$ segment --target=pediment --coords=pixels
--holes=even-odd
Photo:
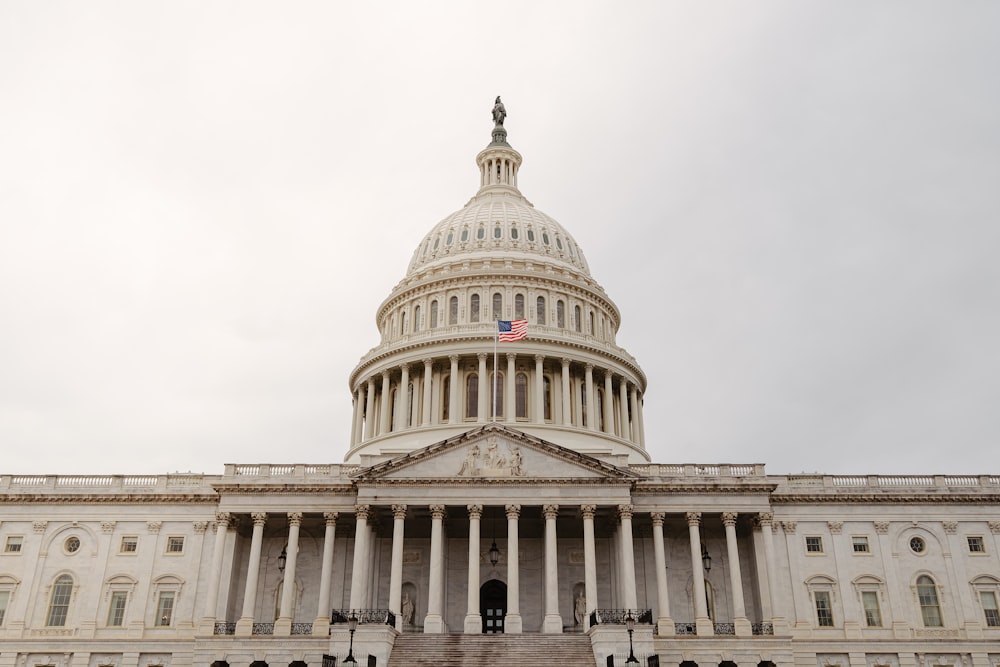
[[[355,476],[359,481],[373,481],[438,480],[455,483],[535,481],[540,480],[575,480],[599,483],[632,481],[638,476],[624,469],[500,424],[488,424],[457,436],[359,471]]]

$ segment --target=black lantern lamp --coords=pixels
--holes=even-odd
[[[493,538],[491,546],[488,552],[488,555],[491,566],[495,567],[499,561],[501,554],[495,540],[495,522],[491,520],[491,525],[493,534]]]
[[[708,553],[706,548],[702,545],[702,553],[701,555],[703,564],[704,572],[707,574],[711,569],[712,560],[710,555]]]
[[[357,663],[353,655],[353,638],[359,622],[356,614],[352,611],[348,619],[348,626],[350,634],[350,640],[349,655],[344,659],[344,664],[350,663],[356,665]]]
[[[630,653],[628,658],[626,661],[626,665],[634,664],[638,664],[639,662],[634,654],[633,645],[633,634],[635,627],[636,621],[630,609],[625,618],[626,628],[628,632],[630,645]]]
[[[287,552],[284,546],[277,560],[277,565],[280,573],[284,573],[286,565],[287,557]]]

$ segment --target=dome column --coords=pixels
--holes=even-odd
[[[488,390],[487,373],[487,353],[477,353],[478,365],[478,385],[477,418],[477,423],[483,423],[487,421]]]
[[[460,406],[458,405],[459,391],[459,368],[458,363],[459,357],[456,355],[449,356],[450,364],[449,401],[449,424],[457,424],[459,421]]]
[[[535,392],[536,396],[535,403],[535,423],[541,424],[545,422],[544,415],[544,355],[535,355]]]
[[[613,383],[612,374],[609,370],[604,373],[604,399],[603,404],[604,432],[608,434],[614,434],[613,397]]]
[[[630,425],[631,431],[631,441],[635,443],[641,443],[641,439],[639,425],[638,392],[636,385],[632,385],[630,389],[630,400],[632,420]]]
[[[364,420],[365,421],[364,434],[366,440],[371,439],[374,434],[374,391],[375,381],[373,377],[370,377],[367,382],[366,397],[366,406]]]
[[[426,358],[422,360],[424,366],[423,385],[423,395],[421,425],[428,426],[431,422],[432,386],[432,381],[433,363],[432,359]]]
[[[404,363],[401,367],[400,395],[399,399],[400,408],[399,412],[400,416],[400,430],[404,429],[410,426],[409,419],[409,412],[410,408],[409,403],[409,365]]]
[[[505,379],[506,384],[505,401],[507,402],[506,421],[511,422],[516,421],[516,410],[517,406],[516,391],[516,365],[515,367],[516,354],[512,353],[507,353],[506,357],[507,361],[507,376]]]
[[[382,371],[381,380],[380,413],[378,434],[381,435],[387,434],[391,429],[390,418],[390,375],[388,370]]]
[[[619,385],[619,404],[620,410],[621,430],[620,434],[623,439],[630,440],[631,438],[629,418],[629,410],[628,401],[629,399],[627,381],[623,375]]]
[[[562,410],[562,423],[565,425],[571,425],[572,419],[570,393],[570,359],[566,358],[561,358],[562,370],[561,376]]]
[[[587,430],[596,430],[596,412],[594,408],[595,404],[594,395],[593,364],[588,363],[585,367],[586,397],[586,402],[584,406],[586,412]]]
[[[636,442],[645,448],[645,439],[642,396],[637,393],[636,396],[636,400],[634,408],[637,416],[637,435]]]

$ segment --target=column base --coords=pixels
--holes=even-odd
[[[699,617],[695,619],[696,631],[696,636],[714,636],[714,624],[711,618],[707,617]]]
[[[446,628],[442,616],[438,614],[429,614],[425,617],[424,624],[424,633],[429,634],[440,634],[446,632]]]
[[[274,621],[273,636],[278,637],[291,637],[291,629],[292,619],[288,617],[280,617]]]
[[[548,634],[561,634],[563,630],[563,625],[561,615],[557,614],[546,614],[543,621],[542,632]]]
[[[330,619],[324,616],[320,616],[315,619],[313,623],[312,632],[313,635],[324,636],[329,636]]]
[[[203,617],[199,622],[197,629],[197,634],[201,636],[214,636],[215,618],[209,617]]]
[[[239,637],[251,637],[253,628],[254,619],[251,617],[242,617],[237,622],[234,636]]]
[[[504,618],[504,634],[522,634],[523,630],[523,623],[521,615],[518,613],[508,613]]]
[[[676,634],[675,625],[673,619],[670,617],[658,617],[656,624],[656,632],[658,636],[672,636]]]
[[[790,634],[790,629],[786,619],[783,617],[773,617],[769,620],[772,624],[773,632],[775,636],[786,636]]]
[[[735,636],[740,637],[753,637],[752,625],[746,617],[738,617],[734,619]]]
[[[465,617],[464,624],[464,634],[482,634],[482,617],[478,614],[469,614]]]

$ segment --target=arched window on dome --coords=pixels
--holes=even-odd
[[[458,320],[458,296],[452,296],[449,301],[449,325],[456,325]]]
[[[483,240],[485,237],[485,230],[483,226],[479,226],[476,234],[477,240]]]
[[[420,322],[421,310],[421,305],[414,305],[413,324],[413,329],[414,333],[420,332],[421,320]]]
[[[400,335],[406,335],[407,317],[407,312],[403,311],[400,318],[400,327],[399,331]]]
[[[557,300],[556,308],[557,322],[557,326],[560,328],[565,328],[565,305],[564,301],[560,299],[561,300]]]
[[[581,317],[581,309],[579,305],[575,305],[574,308],[574,327],[576,332],[580,334],[582,326]]]
[[[542,241],[544,245],[549,246],[550,244],[550,240],[548,235],[547,232],[543,231],[542,234]]]
[[[593,336],[595,332],[595,317],[593,311],[588,311],[588,334]]]
[[[538,296],[536,302],[536,318],[537,324],[542,325],[546,324],[545,302],[545,298],[542,296]]]
[[[66,625],[69,607],[71,601],[73,590],[73,580],[71,576],[67,574],[63,574],[57,578],[52,588],[46,623],[50,627],[62,627]]]
[[[923,624],[926,627],[942,627],[943,625],[937,585],[931,577],[926,575],[922,575],[917,579],[916,584],[918,598],[920,606]]]
[[[551,421],[552,417],[552,384],[549,377],[546,375],[543,379],[543,413],[544,411],[543,418],[547,421]]]
[[[563,249],[563,245],[560,236],[557,235],[555,238],[558,249],[561,250]]]
[[[478,374],[472,373],[467,376],[466,381],[466,418],[470,419],[474,419],[478,418],[479,382]]]
[[[518,230],[516,226],[512,226],[510,231],[510,235],[512,240],[516,240],[520,237],[519,236]]]
[[[498,225],[496,225],[494,229],[494,238],[497,239],[501,239],[502,237],[502,227]]]
[[[530,243],[535,241],[535,234],[533,229],[529,228],[528,227],[527,234],[527,239]]]
[[[460,240],[464,243],[465,242],[467,242],[469,237],[469,233],[468,228],[463,228],[461,232]]]
[[[490,404],[489,409],[494,416],[503,417],[504,413],[504,374],[502,373],[492,373],[490,379],[491,384],[489,389],[490,393]]]
[[[439,248],[440,242],[440,237],[436,237],[434,241],[433,248],[435,251]]]
[[[515,417],[518,419],[527,419],[528,415],[528,381],[526,373],[518,373],[515,377]]]
[[[471,323],[480,322],[480,298],[479,294],[472,294],[470,297],[470,308],[469,317]]]
[[[502,315],[503,305],[503,298],[501,292],[495,292],[492,297],[492,316],[494,320],[499,320],[503,319]]]
[[[597,424],[597,428],[600,432],[605,430],[604,413],[604,402],[605,398],[603,389],[599,387],[596,389],[597,401],[596,410]]]
[[[454,236],[454,235],[453,231],[449,231],[449,232],[446,238],[446,244],[447,246],[451,246],[453,242]]]
[[[446,423],[450,420],[450,376],[445,376],[442,381],[441,396],[441,422]]]
[[[438,327],[438,300],[431,301],[430,312],[430,322],[429,327],[432,329]]]
[[[516,294],[514,300],[514,319],[525,319],[525,298],[523,294]]]

